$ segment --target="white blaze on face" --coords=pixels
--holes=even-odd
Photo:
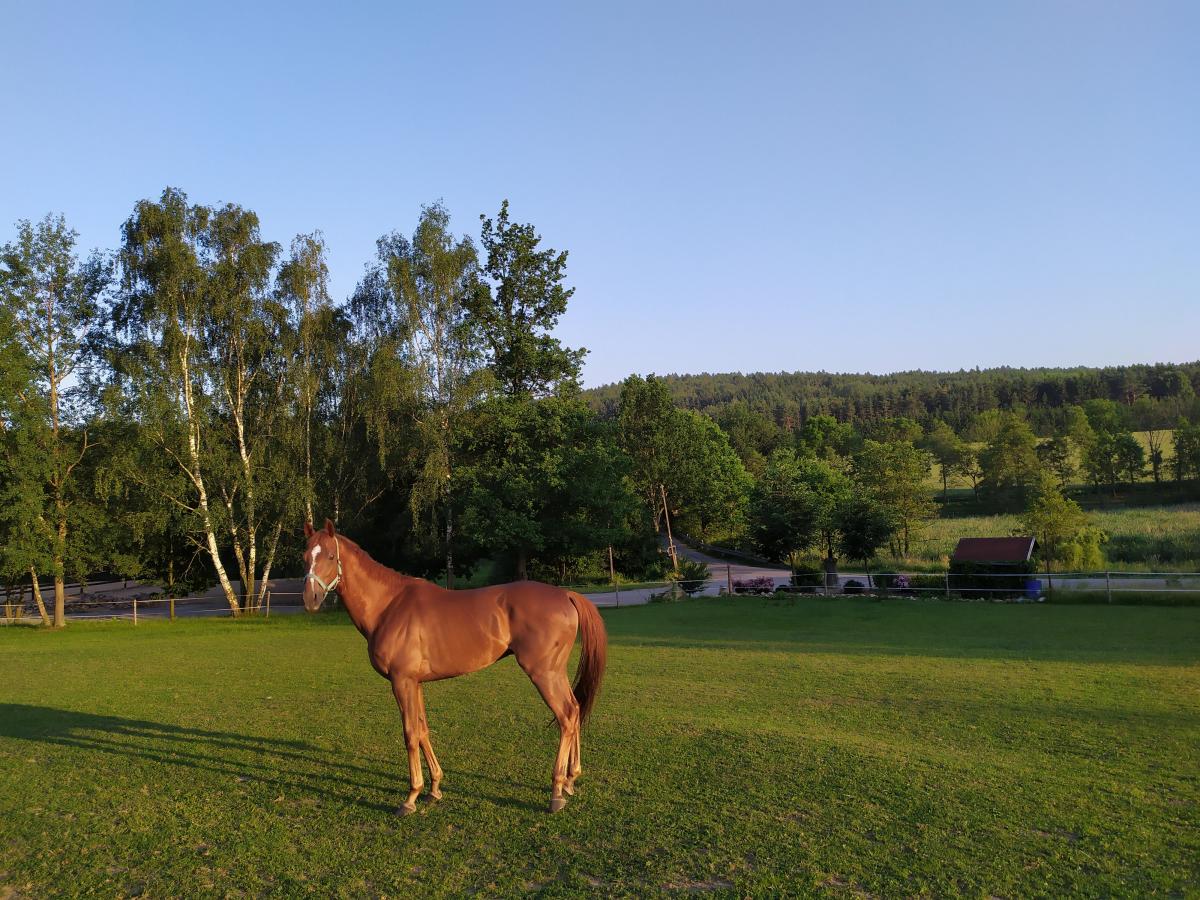
[[[320,556],[321,548],[319,542],[314,544],[312,551],[312,554],[310,566],[310,573],[315,573],[315,565]]]

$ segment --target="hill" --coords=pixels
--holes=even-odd
[[[848,423],[866,422],[903,415],[921,422],[942,418],[957,430],[963,428],[974,414],[990,409],[1024,409],[1036,430],[1052,429],[1058,409],[1098,398],[1130,405],[1143,396],[1153,400],[1166,418],[1200,413],[1200,361],[1179,364],[1163,363],[1106,367],[973,369],[954,372],[909,371],[884,375],[813,372],[777,373],[709,373],[661,376],[678,405],[704,412],[715,418],[738,406],[768,415],[780,428],[793,429],[813,415],[828,414]],[[602,410],[616,408],[621,386],[613,383],[584,392],[595,408]]]

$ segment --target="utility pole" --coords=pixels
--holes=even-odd
[[[676,572],[678,571],[678,561],[676,548],[672,537],[669,512],[666,498],[664,485],[660,482],[660,490],[662,498],[664,515],[668,537],[668,552],[672,560],[673,567]]]

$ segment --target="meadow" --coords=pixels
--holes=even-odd
[[[1104,531],[1109,539],[1102,549],[1109,566],[1115,570],[1144,571],[1181,571],[1200,572],[1200,503],[1119,508],[1088,510],[1089,521]],[[912,557],[922,562],[936,562],[952,553],[958,538],[966,536],[989,537],[1010,535],[1020,530],[1020,516],[1013,514],[950,516],[935,519],[927,526],[914,544],[918,551]]]
[[[314,894],[325,896],[657,894],[950,896],[1180,895],[1200,892],[1200,609],[964,604],[811,598],[794,602],[720,598],[605,612],[611,638],[609,677],[584,744],[578,797],[558,816],[544,813],[554,741],[546,710],[510,658],[478,674],[426,687],[434,745],[447,772],[444,801],[403,820],[394,815],[404,780],[399,718],[386,684],[368,668],[362,638],[340,614],[281,617],[267,621],[73,624],[63,633],[16,627],[0,631],[0,897]]]

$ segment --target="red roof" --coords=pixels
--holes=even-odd
[[[1017,537],[982,538],[961,538],[953,554],[952,560],[960,562],[982,562],[1005,563],[1023,562],[1029,560],[1035,545],[1035,538],[1019,536]]]

